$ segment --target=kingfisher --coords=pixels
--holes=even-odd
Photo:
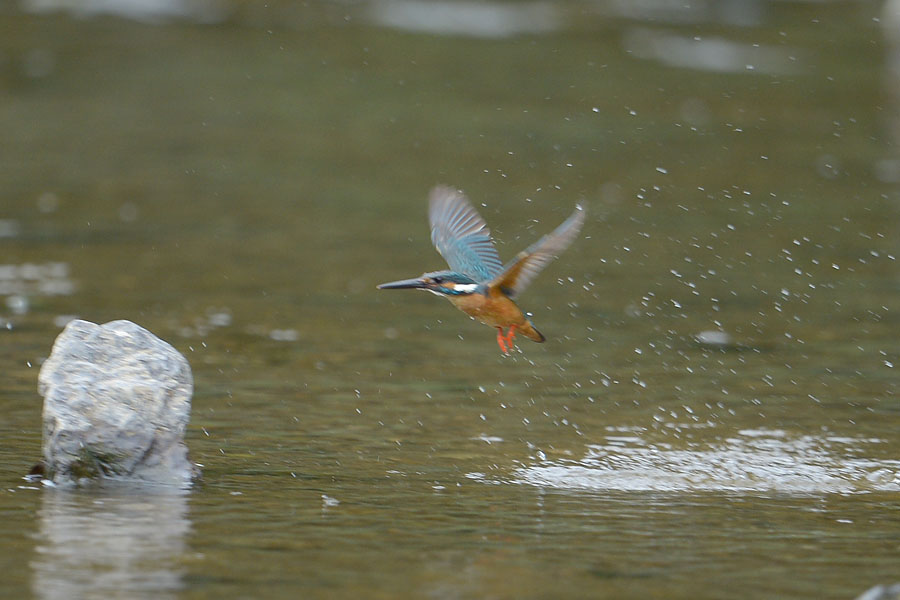
[[[514,300],[546,265],[564,251],[576,238],[585,220],[585,209],[578,203],[572,215],[554,230],[520,253],[504,266],[499,257],[486,223],[462,192],[449,186],[439,185],[431,190],[429,198],[429,216],[432,243],[449,265],[450,270],[427,272],[420,277],[380,284],[377,289],[422,289],[446,298],[459,309],[474,319],[497,329],[497,343],[505,355],[514,347],[514,338],[517,330],[535,342],[544,342],[546,338],[516,304]]]

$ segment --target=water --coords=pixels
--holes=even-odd
[[[436,15],[418,2],[356,4],[121,3],[112,17],[90,2],[77,17],[31,1],[0,15],[0,119],[5,137],[0,149],[0,356],[6,377],[0,391],[4,596],[37,598],[478,597],[852,598],[871,586],[898,580],[900,449],[897,442],[898,286],[897,26],[892,4],[714,3],[677,11],[667,4],[439,4]],[[197,380],[188,444],[205,475],[192,490],[46,490],[21,478],[41,454],[37,372],[61,327],[74,316],[100,322],[126,317],[157,333],[187,355]],[[491,331],[429,294],[376,291],[374,285],[444,267],[428,240],[425,197],[439,181],[465,188],[493,230],[505,260],[563,221],[578,201],[590,210],[582,237],[529,287],[520,302],[549,340],[503,357]]]

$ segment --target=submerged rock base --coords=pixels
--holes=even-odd
[[[111,477],[139,479],[170,483],[186,483],[195,475],[195,466],[189,461],[183,438],[190,414],[193,381],[189,363],[177,350],[145,329],[125,319],[98,325],[81,319],[70,322],[56,340],[50,356],[41,367],[38,390],[43,397],[43,475],[56,483],[85,481]]]

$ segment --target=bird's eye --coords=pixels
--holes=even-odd
[[[444,279],[443,277],[439,276],[432,278],[432,282],[440,284],[443,283]]]

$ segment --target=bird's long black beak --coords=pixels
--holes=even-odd
[[[377,286],[377,289],[420,289],[428,286],[422,278],[414,278],[412,279],[402,280],[391,282],[381,284]]]

